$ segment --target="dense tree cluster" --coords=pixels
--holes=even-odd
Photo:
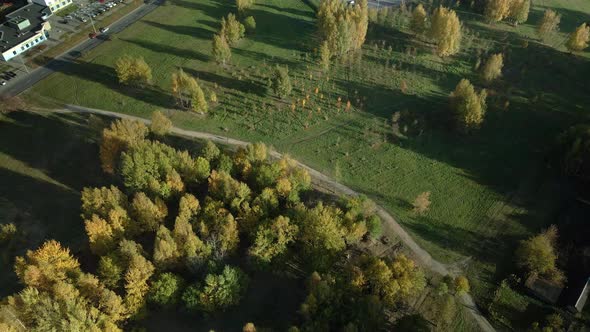
[[[564,281],[564,274],[556,267],[557,259],[557,240],[558,234],[556,226],[552,226],[545,231],[526,240],[522,241],[516,253],[516,257],[518,266],[525,270],[528,275],[539,276],[558,283]]]
[[[516,23],[524,23],[528,18],[530,7],[530,0],[487,0],[484,12],[486,19],[491,22],[497,22],[507,18]]]
[[[338,0],[322,0],[317,13],[319,30],[322,40],[326,41],[331,54],[336,56],[340,56],[348,52],[360,49],[365,41],[369,22],[368,13],[368,4],[367,0],[361,0],[357,1],[353,4],[347,4],[346,2]]]
[[[126,120],[118,120],[103,132],[103,144],[109,152],[110,167],[104,169],[116,173],[124,187],[84,188],[81,197],[81,211],[91,251],[97,258],[96,276],[82,271],[79,262],[56,241],[48,241],[40,248],[16,259],[15,272],[27,289],[11,297],[1,306],[0,317],[0,327],[35,330],[120,331],[129,318],[140,317],[154,307],[171,309],[181,305],[189,311],[212,313],[238,304],[248,285],[248,276],[241,268],[230,264],[238,251],[248,254],[242,264],[257,269],[280,269],[289,257],[297,256],[308,273],[315,270],[325,274],[335,273],[335,263],[343,258],[347,246],[355,244],[368,233],[368,226],[379,228],[374,205],[364,197],[345,199],[336,203],[302,203],[300,194],[310,188],[312,178],[289,157],[270,161],[268,149],[263,143],[251,144],[230,155],[222,152],[211,142],[207,142],[197,156],[148,138],[146,125]],[[320,298],[320,293],[306,299],[305,326],[339,318],[323,317],[317,314],[324,309],[313,306],[312,297],[347,310],[361,308],[354,323],[369,326],[383,321],[384,311],[424,287],[422,274],[412,261],[400,255],[390,262],[366,256],[346,268],[346,278],[337,281],[350,284],[345,290],[359,293],[358,300],[336,303],[337,298]],[[344,290],[333,289],[341,300],[346,294]],[[362,317],[372,317],[367,323],[362,323]]]

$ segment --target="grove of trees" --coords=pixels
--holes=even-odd
[[[142,57],[133,58],[127,55],[117,59],[115,66],[115,70],[120,83],[127,85],[141,87],[150,84],[152,79],[152,74],[151,69]]]
[[[291,261],[299,262],[301,270],[310,275],[308,294],[301,308],[301,316],[292,329],[310,330],[383,328],[387,311],[420,292],[425,286],[425,278],[420,268],[404,255],[381,259],[367,254],[347,260],[347,248],[356,244],[365,236],[380,232],[380,220],[375,214],[375,206],[364,197],[344,198],[334,202],[301,201],[302,194],[311,189],[311,177],[288,157],[271,161],[266,145],[260,143],[248,145],[231,154],[223,153],[213,142],[207,142],[196,156],[152,139],[165,136],[169,127],[163,114],[155,112],[154,119],[167,125],[153,124],[152,137],[146,125],[128,120],[117,120],[102,132],[101,155],[105,171],[115,175],[122,187],[83,188],[81,199],[81,209],[90,251],[97,263],[96,275],[83,270],[79,261],[59,243],[52,240],[16,259],[15,271],[25,289],[0,304],[0,328],[9,331],[31,330],[38,331],[121,331],[133,326],[133,319],[144,317],[151,310],[183,308],[191,313],[210,314],[237,305],[245,294],[250,278],[245,270],[281,270]],[[246,258],[236,265],[236,256],[246,252]],[[244,330],[256,330],[252,323],[244,325]]]
[[[367,33],[369,20],[368,15],[368,4],[367,0],[360,0],[350,5],[344,1],[336,0],[323,0],[320,4],[317,14],[319,33],[323,41],[326,41],[331,54],[335,56],[340,56],[352,51],[360,49],[364,43]]]
[[[434,12],[432,16],[430,29],[428,34],[430,38],[434,40],[436,44],[436,51],[439,56],[449,56],[458,53],[460,49],[462,35],[461,28],[461,24],[455,11],[441,6],[439,6]]]

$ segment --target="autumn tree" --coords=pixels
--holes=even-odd
[[[176,241],[174,239],[171,231],[163,225],[160,225],[159,229],[158,229],[154,243],[154,247],[153,262],[158,268],[163,270],[171,268],[177,265],[179,261],[179,253]]]
[[[531,4],[531,0],[513,0],[509,12],[508,17],[513,20],[514,24],[520,24],[525,23],[528,19]]]
[[[222,18],[220,35],[224,36],[228,44],[232,46],[236,44],[240,39],[244,37],[245,32],[245,28],[243,24],[238,21],[233,13],[229,13],[227,17]],[[246,1],[251,1],[249,0],[243,0]]]
[[[151,118],[150,129],[152,133],[158,136],[163,136],[167,135],[172,127],[172,123],[170,119],[163,114],[162,112],[158,111],[154,111]]]
[[[179,106],[186,109],[190,109],[196,112],[206,113],[208,110],[208,104],[203,91],[195,79],[187,74],[181,68],[176,72],[172,74],[172,92],[176,99]]]
[[[502,20],[509,15],[511,6],[511,0],[487,0],[484,12],[484,15],[488,21],[493,22],[497,22]]]
[[[11,112],[20,110],[24,109],[26,105],[24,101],[21,97],[17,96],[12,96],[6,95],[2,94],[4,95],[0,95],[0,114],[6,114]]]
[[[483,123],[486,110],[486,103],[487,93],[485,89],[478,93],[475,90],[472,84],[466,79],[462,79],[450,96],[450,105],[453,112],[455,122],[458,128],[465,131],[478,128]]]
[[[125,272],[125,267],[121,258],[116,252],[100,257],[98,268],[98,275],[104,284],[109,287],[113,289],[118,288],[121,281],[123,277],[123,273]]]
[[[430,193],[431,192],[427,191],[418,195],[412,204],[414,213],[421,215],[427,212],[429,209],[431,203],[430,198]]]
[[[169,272],[161,274],[151,283],[150,291],[148,297],[149,301],[164,308],[171,309],[179,303],[182,292],[185,282],[181,277]]]
[[[273,75],[271,79],[271,84],[270,86],[273,93],[282,99],[290,95],[292,90],[291,80],[290,80],[288,68],[277,65],[275,68]]]
[[[572,33],[570,35],[567,42],[566,41],[566,46],[570,52],[578,52],[583,50],[588,47],[588,43],[590,39],[590,27],[585,23],[583,23]]]
[[[341,56],[348,52],[360,49],[365,42],[368,26],[368,4],[367,0],[362,0],[358,1],[353,5],[348,6],[345,2],[337,0],[323,0],[320,4],[317,14],[319,32],[323,40],[327,42],[332,55]]]
[[[255,332],[257,331],[255,325],[253,323],[249,322],[250,323],[246,323],[243,327],[242,332]]]
[[[144,192],[138,192],[134,197],[131,204],[131,213],[134,218],[140,225],[140,231],[155,232],[163,222],[168,213],[168,210],[164,201],[158,197],[154,200],[151,200]]]
[[[213,36],[212,47],[212,52],[213,56],[217,63],[220,63],[224,65],[230,60],[231,56],[231,49],[226,39],[225,35],[221,34],[216,34]]]
[[[142,141],[147,135],[149,131],[146,125],[140,122],[126,119],[120,119],[113,122],[109,128],[105,128],[102,133],[102,139],[100,147],[100,157],[103,170],[107,173],[113,174],[117,165],[118,160],[121,153],[130,147]]]
[[[543,17],[537,29],[537,33],[540,38],[545,42],[558,30],[559,24],[562,16],[558,14],[554,11],[550,9],[546,9],[544,13]]]
[[[419,4],[413,9],[410,25],[411,30],[416,34],[420,35],[426,31],[427,18],[427,14],[422,4]]]
[[[262,264],[269,264],[273,258],[285,252],[288,244],[294,242],[299,228],[295,225],[291,224],[288,217],[280,216],[270,222],[270,225],[262,225],[258,228],[254,243],[249,250],[249,255]]]
[[[236,5],[239,12],[243,12],[252,7],[254,3],[254,0],[236,0]]]
[[[482,69],[482,77],[486,82],[490,82],[498,78],[502,75],[503,61],[503,54],[499,53],[498,54],[494,54],[490,56],[484,65]]]
[[[140,87],[151,84],[152,76],[151,68],[149,66],[142,57],[133,58],[127,55],[125,55],[117,60],[115,64],[115,70],[120,83],[127,85],[136,86]]]
[[[78,260],[72,256],[68,248],[62,247],[60,243],[54,240],[48,240],[41,247],[34,251],[28,250],[25,256],[16,257],[14,269],[18,278],[24,285],[47,291],[51,291],[53,287],[56,283],[70,281],[81,273],[80,266]]]
[[[458,294],[466,293],[470,291],[470,285],[468,279],[464,276],[457,276],[454,280],[455,292]]]
[[[449,56],[458,53],[460,50],[461,36],[462,38],[461,28],[461,24],[457,15],[453,10],[440,6],[434,12],[432,16],[430,29],[429,32],[429,37],[436,41],[437,47],[436,51],[439,56]]]
[[[124,276],[125,299],[125,304],[130,315],[136,315],[145,304],[147,295],[149,290],[149,286],[148,282],[155,270],[153,264],[142,255],[142,250],[140,246],[132,241],[122,241],[120,248],[128,266]]]
[[[558,232],[556,227],[553,225],[545,231],[526,240],[521,241],[520,245],[516,252],[516,258],[518,266],[524,269],[528,274],[541,276],[557,282],[563,281],[564,277],[562,272],[557,268],[556,264],[558,255],[556,246],[557,244]]]
[[[319,57],[320,55],[319,62],[320,65],[323,71],[328,71],[331,63],[331,52],[327,42],[325,41],[324,41],[321,46],[319,52]]]

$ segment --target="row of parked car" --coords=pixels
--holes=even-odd
[[[92,3],[87,6],[83,7],[68,15],[64,17],[61,23],[68,24],[70,20],[75,19],[84,23],[86,23],[90,18],[94,18],[104,13],[119,4],[124,2],[124,0],[116,0],[105,3],[100,3],[98,2]]]
[[[0,83],[2,86],[6,85],[8,81],[17,76],[17,74],[13,71],[4,71],[0,77],[2,80]]]

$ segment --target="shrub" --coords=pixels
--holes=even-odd
[[[150,129],[152,133],[158,136],[165,136],[170,130],[172,126],[171,120],[167,117],[160,111],[153,111],[151,119]]]
[[[253,33],[256,29],[256,22],[253,16],[249,16],[245,18],[243,23],[247,32],[249,33]]]

